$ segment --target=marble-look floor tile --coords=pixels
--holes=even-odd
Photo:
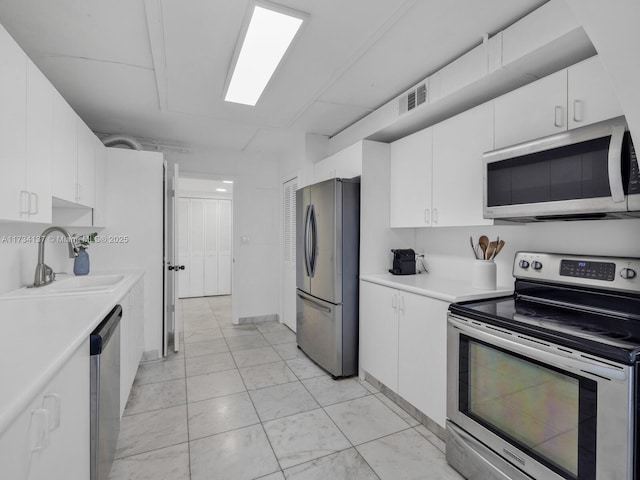
[[[255,480],[285,480],[285,477],[282,471],[281,471],[261,477],[260,477]]]
[[[355,379],[366,389],[372,394],[376,394],[380,393],[380,390],[366,380],[361,380],[358,378]]]
[[[189,427],[189,438],[192,440],[252,425],[256,424],[260,422],[249,396],[246,392],[225,396],[203,401],[190,403],[188,415]]]
[[[129,415],[156,410],[181,405],[186,403],[186,388],[184,379],[177,379],[164,382],[141,385],[134,386],[131,390],[130,395],[125,410],[124,415]]]
[[[341,430],[353,444],[357,445],[409,428],[409,425],[373,395],[368,396],[329,406],[324,409]]]
[[[312,361],[307,358],[300,357],[300,358],[289,359],[285,362],[294,373],[300,380],[305,379],[322,376],[326,375],[326,372],[323,370]]]
[[[212,328],[201,329],[190,331],[186,331],[184,337],[184,343],[190,343],[206,341],[223,338],[223,334],[221,329],[216,326]]]
[[[413,428],[431,443],[439,450],[444,454],[446,453],[446,443],[442,440],[435,434],[432,432],[425,426],[421,424],[419,424]]]
[[[141,363],[136,374],[134,385],[141,385],[179,379],[185,377],[185,363],[183,358],[172,360],[163,360],[145,363]]]
[[[234,350],[232,354],[238,367],[246,367],[256,365],[276,362],[280,361],[280,357],[272,347],[258,347],[258,348],[239,350]]]
[[[359,446],[356,448],[376,473],[383,480],[422,480],[426,477],[441,480],[462,480],[461,476],[446,463],[445,455],[412,428]]]
[[[273,363],[240,368],[239,370],[248,390],[262,388],[279,384],[288,383],[297,380],[297,378],[284,362],[275,362]]]
[[[291,331],[287,326],[280,322],[276,320],[272,321],[267,321],[254,324],[261,333],[274,332],[284,332]]]
[[[292,332],[292,331],[285,327],[287,329],[283,331],[277,331],[265,332],[263,335],[266,340],[272,345],[295,342],[296,340],[296,334]]]
[[[123,416],[120,427],[120,433],[115,458],[121,458],[187,442],[188,438],[187,429],[187,413],[186,404],[181,406],[173,407],[135,415]]]
[[[353,447],[294,467],[288,468],[284,473],[287,480],[325,480],[329,479],[362,480],[378,480],[377,476],[361,456]]]
[[[232,394],[245,391],[245,387],[238,371],[234,369],[199,376],[187,377],[186,381],[187,385],[187,397],[189,403]]]
[[[114,461],[109,479],[112,480],[190,480],[188,443],[183,443],[178,445],[163,448],[149,452],[118,459]]]
[[[401,418],[411,426],[414,427],[421,424],[418,420],[413,417],[385,395],[381,393],[378,393],[374,395],[384,404],[397,414]]]
[[[185,344],[185,356],[186,358],[225,352],[230,351],[224,338],[219,339],[217,339],[201,342],[196,342]]]
[[[190,442],[191,462],[191,480],[209,480],[213,479],[236,480],[251,480],[272,473],[278,472],[280,468],[261,425],[256,425],[196,440]]]
[[[281,467],[285,469],[350,447],[350,444],[322,409],[306,412],[270,421],[263,424]]]
[[[225,337],[232,337],[248,335],[254,335],[259,333],[257,327],[252,324],[247,324],[245,325],[239,325],[223,327],[221,329]]]
[[[226,340],[231,351],[238,350],[254,348],[265,346],[270,346],[260,333],[255,334],[251,334],[238,336],[226,337]]]
[[[294,358],[307,358],[303,351],[299,349],[296,342],[288,342],[290,343],[277,344],[272,346],[280,356],[284,360],[288,360]]]
[[[224,352],[215,354],[191,357],[187,357],[185,362],[186,368],[186,375],[189,377],[199,375],[203,375],[237,368],[230,352]]]
[[[328,376],[324,376],[303,380],[303,383],[319,403],[324,406],[342,402],[365,396],[370,394],[358,381],[352,378],[334,380]]]
[[[266,421],[311,410],[319,408],[318,404],[299,381],[254,390],[250,390],[249,392],[259,416],[262,421]]]

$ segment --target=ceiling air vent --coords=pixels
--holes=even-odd
[[[418,106],[422,104],[426,103],[427,96],[427,92],[426,83],[423,83],[400,97],[399,113],[403,114],[414,109]]]

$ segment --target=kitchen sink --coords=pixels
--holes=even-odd
[[[57,280],[50,284],[42,287],[35,288],[25,287],[0,295],[0,300],[23,298],[30,298],[64,295],[75,295],[97,293],[108,293],[117,289],[120,284],[124,279],[124,275],[111,274],[99,275],[77,276],[73,276]]]

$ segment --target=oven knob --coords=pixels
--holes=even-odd
[[[630,268],[623,268],[620,272],[620,277],[627,279],[632,279],[636,277],[636,271]]]
[[[527,260],[522,260],[519,262],[519,266],[523,269],[528,269],[530,264],[529,263]]]
[[[537,261],[533,261],[531,266],[534,270],[538,270],[542,269],[543,264]]]

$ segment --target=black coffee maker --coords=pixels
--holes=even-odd
[[[416,274],[416,257],[414,249],[392,249],[393,257],[393,268],[388,271],[395,275],[409,275]]]

